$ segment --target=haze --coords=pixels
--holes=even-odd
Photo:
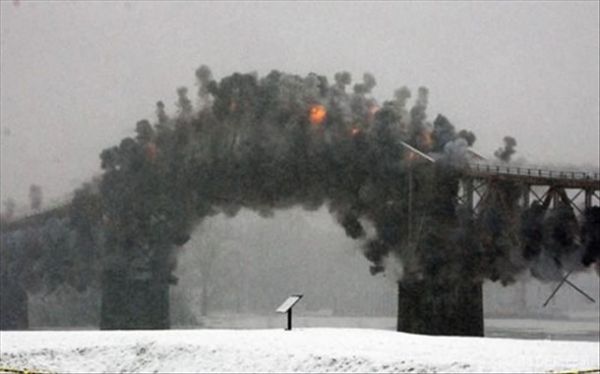
[[[217,79],[236,71],[266,73],[273,69],[304,75],[312,71],[332,77],[336,71],[348,70],[357,81],[366,70],[374,74],[378,82],[374,95],[381,101],[392,97],[393,90],[405,84],[414,90],[421,85],[430,88],[430,119],[442,112],[459,128],[471,129],[477,135],[476,150],[491,156],[506,134],[517,138],[517,157],[534,164],[568,164],[584,167],[599,165],[599,2],[423,3],[354,2],[350,3],[150,2],[1,2],[1,199],[12,198],[25,205],[30,183],[42,185],[46,201],[60,199],[100,170],[99,152],[133,133],[135,122],[143,118],[154,120],[154,104],[162,99],[173,112],[177,86],[187,85],[194,92],[194,70],[201,64],[209,65]]]

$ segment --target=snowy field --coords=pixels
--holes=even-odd
[[[596,311],[573,319],[562,318],[558,319],[530,318],[485,318],[485,337],[493,337],[528,339],[559,340],[600,341],[600,316]],[[323,327],[395,330],[396,326],[396,319],[391,317],[349,317],[308,315],[306,313],[294,317],[294,326],[306,328]],[[200,320],[203,328],[216,329],[271,329],[285,326],[285,316],[278,315],[213,314]],[[196,328],[193,326],[180,326],[180,328]]]
[[[289,332],[279,329],[257,330],[222,330],[218,329],[150,331],[53,331],[0,332],[1,348],[0,367],[35,370],[42,372],[74,372],[81,373],[104,372],[116,373],[124,372],[313,372],[484,372],[539,373],[580,369],[600,368],[599,342],[578,342],[489,338],[432,337],[369,329],[327,328],[299,328]]]

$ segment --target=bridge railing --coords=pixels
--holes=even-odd
[[[528,166],[505,165],[470,162],[467,167],[473,171],[481,173],[489,174],[506,175],[525,176],[543,178],[581,180],[589,180],[600,181],[600,173],[596,172],[583,171],[553,170]]]

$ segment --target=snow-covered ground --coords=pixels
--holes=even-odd
[[[289,332],[280,329],[258,330],[178,330],[156,331],[53,331],[0,332],[0,367],[35,370],[45,372],[76,372],[81,373],[104,372],[289,372],[486,372],[537,373],[581,369],[600,368],[600,343],[489,338],[435,337],[368,329],[326,328],[300,328]]]

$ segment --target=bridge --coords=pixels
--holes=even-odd
[[[460,167],[461,176],[458,203],[468,206],[476,216],[487,200],[509,184],[518,195],[518,205],[526,208],[536,200],[545,209],[563,204],[568,205],[581,214],[587,208],[600,205],[600,172],[564,170],[541,168],[525,165],[497,164],[481,160],[468,162]],[[460,314],[472,322],[472,330],[461,331],[462,335],[479,335],[483,333],[483,317],[481,285],[459,285],[460,292],[467,296],[459,298],[460,304],[442,304],[451,309],[454,314]],[[423,301],[418,308],[414,308],[414,300],[419,300],[428,290],[427,285],[412,285],[408,287],[399,283],[398,294],[399,302],[398,315],[398,330],[405,331],[423,332],[423,326],[407,326],[404,322],[420,308],[428,308],[432,306]],[[64,219],[69,217],[70,203],[63,203],[41,212],[37,212],[2,224],[1,229],[3,235],[17,230],[41,226],[50,219]],[[2,307],[4,317],[27,312],[27,297],[15,297],[12,303],[3,303]],[[415,150],[429,162],[435,162],[431,157]],[[17,326],[8,326],[10,328],[27,328],[27,321]],[[410,203],[409,205],[409,228],[412,223]],[[15,305],[14,300],[19,300],[26,305]],[[445,331],[433,330],[434,335]],[[459,330],[453,330],[449,333],[455,333]],[[3,328],[7,328],[7,325],[3,323]]]
[[[521,189],[522,193],[521,206],[525,207],[529,206],[531,201],[538,201],[547,207],[551,201],[554,207],[560,202],[566,203],[582,215],[581,205],[576,203],[578,198],[584,197],[583,209],[596,205],[600,205],[600,172],[566,170],[542,168],[524,165],[501,164],[485,162],[470,162],[459,169],[463,174],[461,181],[461,191],[459,195],[459,201],[470,206],[476,211],[481,203],[494,187],[495,182],[502,181],[516,183]],[[43,211],[31,213],[3,223],[0,229],[3,233],[41,224],[51,218],[65,218],[69,211],[69,201],[51,207]],[[433,162],[432,158],[427,155],[427,160]]]
[[[69,201],[53,206],[41,211],[29,213],[20,217],[16,217],[6,221],[3,221],[0,227],[0,232],[4,233],[41,225],[48,220],[52,218],[62,219],[67,217],[69,212],[70,205]]]
[[[525,165],[514,166],[507,164],[499,164],[479,162],[470,162],[464,170],[464,176],[461,181],[462,189],[461,200],[475,211],[493,192],[498,182],[514,183],[515,187],[520,189],[520,205],[527,208],[533,201],[537,201],[546,209],[551,205],[555,207],[562,203],[567,205],[583,215],[583,210],[596,205],[600,205],[600,172],[564,170],[556,170],[545,168],[538,168]],[[583,206],[577,203],[579,197],[583,197]]]
[[[492,163],[475,153],[470,155],[472,160],[466,163],[461,163],[456,167],[461,171],[460,186],[457,198],[459,204],[465,207],[476,217],[490,202],[499,201],[502,208],[511,211],[510,202],[521,208],[529,208],[532,202],[540,204],[542,215],[549,207],[568,206],[583,216],[585,210],[595,205],[600,205],[600,172],[596,172],[552,169],[523,165],[516,165]],[[482,285],[459,280],[450,288],[430,284],[426,281],[398,282],[397,331],[438,335],[456,335],[479,336],[484,333]],[[408,174],[408,245],[414,247],[418,245],[421,228],[414,227],[412,192],[413,188],[412,173]],[[426,162],[435,163],[435,159],[406,144],[401,144]],[[429,310],[428,322],[424,324],[418,313]],[[507,201],[507,191],[510,191],[513,201]],[[563,279],[561,286],[567,279],[569,273]],[[409,159],[414,159],[413,155],[409,155]]]
[[[476,211],[478,207],[494,189],[497,182],[505,182],[514,183],[521,191],[521,206],[528,207],[532,198],[547,207],[551,200],[556,207],[561,201],[577,210],[580,214],[584,213],[576,203],[576,199],[583,194],[584,198],[584,209],[589,208],[593,205],[593,201],[600,203],[600,170],[594,172],[543,168],[530,165],[514,165],[507,163],[494,163],[468,148],[466,156],[469,161],[465,163],[459,163],[457,167],[462,173],[459,201]],[[399,143],[411,153],[410,159],[414,155],[430,163],[436,163],[435,159],[429,155],[402,141]],[[575,190],[575,194],[571,196],[567,195],[567,190]],[[540,187],[546,189],[540,192]]]

